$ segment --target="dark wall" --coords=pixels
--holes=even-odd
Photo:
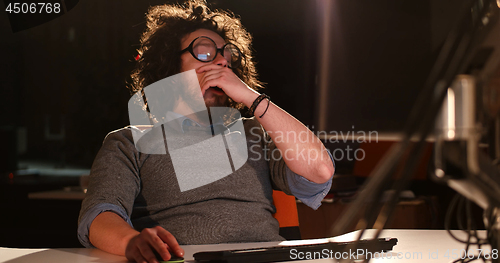
[[[331,9],[332,19],[330,34],[331,48],[328,88],[328,99],[325,131],[358,131],[399,132],[403,129],[406,119],[416,100],[445,38],[461,12],[468,10],[463,6],[470,1],[431,0],[419,1],[380,0],[373,1],[352,0],[354,1],[334,1]]]
[[[2,15],[2,50],[9,50],[5,65],[11,72],[1,71],[3,88],[15,95],[8,97],[9,104],[4,105],[10,114],[1,114],[3,123],[10,123],[27,129],[27,151],[24,156],[28,158],[40,158],[80,164],[89,166],[106,133],[126,125],[127,116],[126,105],[129,96],[125,86],[126,77],[132,66],[130,62],[141,28],[132,26],[140,23],[143,13],[135,9],[135,5],[130,1],[82,1],[67,14],[45,24],[13,34],[8,27],[9,23]],[[142,9],[146,11],[147,5],[142,4]]]
[[[343,131],[352,130],[353,125],[355,130],[374,131],[397,131],[402,129],[404,122],[424,80],[432,60],[430,32],[430,6],[429,1],[408,1],[385,0],[381,1],[336,1],[334,6],[331,45],[328,112],[327,130]]]

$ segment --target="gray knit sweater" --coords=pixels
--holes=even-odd
[[[272,189],[278,189],[290,194],[285,171],[285,164],[282,159],[270,158],[268,154],[275,148],[272,142],[266,142],[260,124],[254,119],[244,119],[244,127],[247,139],[248,153],[248,160],[241,168],[224,178],[204,186],[181,192],[175,174],[170,154],[145,154],[138,151],[134,143],[130,126],[108,134],[92,166],[88,191],[80,212],[79,225],[85,217],[94,216],[87,213],[97,206],[112,207],[114,209],[103,209],[113,211],[120,215],[139,231],[145,228],[160,225],[174,235],[180,244],[201,244],[284,240],[279,234],[278,222],[271,216],[275,211],[272,201]],[[163,129],[169,129],[166,124]],[[208,154],[211,149],[206,149]],[[195,131],[192,135],[197,136]]]

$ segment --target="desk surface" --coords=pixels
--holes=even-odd
[[[442,230],[384,230],[380,237],[394,237],[399,239],[398,243],[393,250],[391,259],[373,259],[369,262],[452,262],[454,257],[459,257],[465,245],[456,241],[450,237],[446,231]],[[126,258],[106,253],[96,249],[86,249],[82,248],[66,249],[28,249],[0,248],[0,263],[39,263],[43,262],[58,263],[68,262],[72,263],[87,262],[99,262],[104,263],[123,262],[127,262]],[[291,244],[292,240],[283,242],[246,243],[228,244],[206,245],[188,245],[184,246],[186,262],[194,262],[192,255],[197,252],[202,251],[233,249],[251,248]],[[338,237],[334,238],[334,241],[352,241],[356,236],[357,231]],[[326,259],[312,260],[295,260],[291,262],[332,262],[332,260]],[[368,230],[363,238],[369,238],[374,232],[374,230]],[[462,231],[454,231],[458,236],[465,237]],[[475,246],[470,248],[477,254],[477,247]],[[479,231],[483,238],[486,231]],[[327,240],[322,238],[321,240],[311,240],[318,242]],[[488,255],[491,247],[487,246]],[[396,258],[398,253],[400,253],[400,259]],[[448,257],[445,256],[448,251]]]

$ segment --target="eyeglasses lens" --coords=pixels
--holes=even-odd
[[[193,52],[199,60],[206,61],[212,61],[216,55],[216,47],[212,41],[208,39],[204,38],[200,38],[196,40],[196,41],[193,45]]]
[[[237,64],[239,63],[240,55],[239,49],[234,45],[232,44],[227,44],[224,49],[224,56],[231,66],[238,66]]]
[[[210,39],[202,37],[198,39],[193,43],[193,52],[197,59],[203,61],[213,61],[217,55],[217,48],[215,43]],[[241,56],[238,48],[234,45],[229,43],[224,46],[223,55],[231,67],[238,66],[239,61]]]

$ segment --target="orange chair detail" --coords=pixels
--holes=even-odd
[[[273,190],[273,202],[276,208],[276,213],[272,215],[276,218],[279,223],[280,231],[280,235],[289,240],[294,239],[300,239],[299,220],[297,207],[295,197],[288,195],[281,191]]]

